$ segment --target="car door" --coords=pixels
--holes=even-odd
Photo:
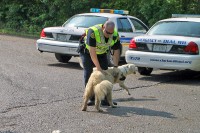
[[[130,41],[132,38],[142,34],[145,34],[146,33],[148,29],[147,26],[135,18],[127,17],[120,17],[122,18],[117,18],[117,27],[121,43],[122,43],[122,52],[121,56],[124,57],[125,55],[126,50],[128,50],[128,48]]]

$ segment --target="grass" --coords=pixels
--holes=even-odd
[[[27,33],[23,31],[19,31],[19,32],[9,29],[0,29],[0,34],[11,35],[23,37],[32,38],[39,38],[40,37],[40,33]]]

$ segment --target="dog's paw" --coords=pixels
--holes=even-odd
[[[103,112],[103,110],[101,109],[99,109],[98,112]]]
[[[118,108],[117,107],[116,105],[114,105],[110,107],[114,108]]]
[[[85,111],[88,109],[84,107],[80,110]]]

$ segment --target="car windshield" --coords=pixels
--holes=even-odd
[[[101,24],[105,23],[108,19],[107,17],[96,16],[88,15],[78,15],[74,16],[68,20],[67,20],[63,26],[66,27],[82,27],[87,28],[93,26],[97,24]]]
[[[164,21],[166,22],[159,22],[152,27],[147,34],[150,35],[164,35],[181,36],[196,37],[200,37],[200,23],[198,22],[179,21],[166,21],[168,22]]]

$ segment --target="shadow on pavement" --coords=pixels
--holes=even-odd
[[[113,101],[121,102],[125,102],[128,101],[128,102],[132,101],[136,102],[134,101],[156,101],[159,99],[155,99],[154,97],[150,98],[142,98],[138,99],[134,98],[118,98]]]
[[[168,72],[156,74],[152,74],[149,76],[144,76],[138,79],[139,80],[149,81],[156,82],[175,84],[192,85],[197,86],[195,85],[200,85],[200,81],[199,83],[200,77],[200,72],[188,71],[171,71],[173,72]]]
[[[122,106],[118,106],[118,108],[112,108],[110,107],[106,108],[106,112],[103,112],[103,114],[108,114],[116,116],[126,117],[130,117],[132,114],[144,116],[155,116],[167,118],[173,118],[171,119],[177,118],[171,113],[170,113],[163,111],[158,111],[145,108],[141,107],[130,107]]]
[[[61,67],[71,69],[83,70],[82,69],[79,64],[80,63],[74,62],[70,62],[68,63],[60,63],[48,64],[48,66],[55,67]]]

